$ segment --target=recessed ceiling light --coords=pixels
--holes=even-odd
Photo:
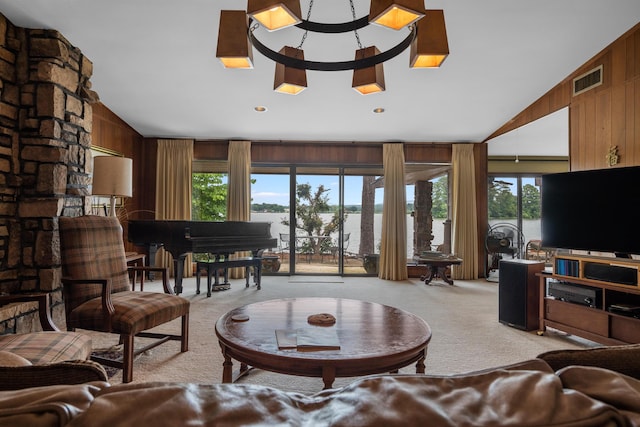
[[[383,113],[385,110],[385,109],[381,107],[378,107],[373,109],[373,112],[377,114],[379,113]]]
[[[253,109],[257,112],[266,112],[267,110],[268,109],[264,106],[257,106]]]

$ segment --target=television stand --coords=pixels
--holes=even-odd
[[[605,345],[617,345],[640,343],[640,318],[636,317],[635,307],[640,307],[640,261],[615,258],[588,256],[561,255],[553,258],[553,273],[543,272],[538,274],[540,290],[540,326],[538,334],[542,336],[547,327],[555,329]],[[571,286],[585,286],[602,290],[602,297],[591,306],[565,301],[551,297],[548,292],[548,284],[550,280],[555,280]]]

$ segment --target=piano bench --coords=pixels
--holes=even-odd
[[[219,260],[197,261],[196,266],[196,294],[200,294],[200,278],[202,270],[206,271],[207,277],[207,297],[210,297],[212,291],[220,291],[230,289],[230,284],[228,280],[228,268],[244,267],[245,271],[246,287],[249,287],[249,278],[251,274],[251,269],[253,269],[254,282],[257,286],[257,289],[261,289],[261,281],[262,261],[262,257],[242,257],[233,259]],[[224,278],[224,284],[219,284],[219,270],[223,270]],[[212,276],[215,281],[212,286]]]

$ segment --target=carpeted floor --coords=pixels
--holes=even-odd
[[[96,349],[92,351],[92,356],[101,357],[108,359],[117,360],[121,360],[123,353],[121,344],[107,349]],[[119,374],[121,375],[121,369],[105,365],[104,368],[109,379]]]
[[[484,280],[457,281],[453,287],[436,280],[429,286],[415,278],[400,282],[384,281],[376,278],[308,277],[298,276],[294,277],[264,276],[261,291],[254,287],[245,288],[243,280],[233,280],[231,290],[215,293],[208,299],[205,294],[195,295],[195,278],[185,279],[183,296],[191,301],[190,328],[190,351],[179,353],[179,342],[169,342],[139,356],[134,364],[134,382],[151,381],[166,381],[208,383],[220,383],[222,375],[222,355],[215,336],[214,325],[219,316],[235,307],[263,300],[287,297],[337,297],[366,300],[397,307],[413,313],[425,319],[432,329],[432,339],[429,345],[425,373],[440,375],[461,373],[503,365],[531,358],[547,350],[588,347],[596,344],[550,330],[543,336],[504,325],[498,322],[498,308],[497,283]],[[239,381],[277,387],[283,390],[310,393],[322,390],[322,379],[282,375],[259,370],[255,370]],[[92,333],[95,350],[107,349],[118,343],[118,338],[112,335]],[[144,285],[146,291],[160,290],[160,283],[156,281]],[[179,331],[179,320],[158,328]],[[340,378],[333,384],[337,387],[349,383],[352,379]],[[109,379],[114,384],[121,382],[121,372]],[[401,369],[401,373],[416,372],[412,366]],[[138,339],[135,346],[142,345],[143,339]]]

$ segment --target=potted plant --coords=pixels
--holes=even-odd
[[[379,254],[375,253],[371,254],[365,254],[363,260],[363,266],[367,274],[377,274],[378,272],[379,258]]]
[[[275,273],[279,271],[281,266],[280,256],[273,254],[262,255],[262,272],[267,274],[271,273]]]

